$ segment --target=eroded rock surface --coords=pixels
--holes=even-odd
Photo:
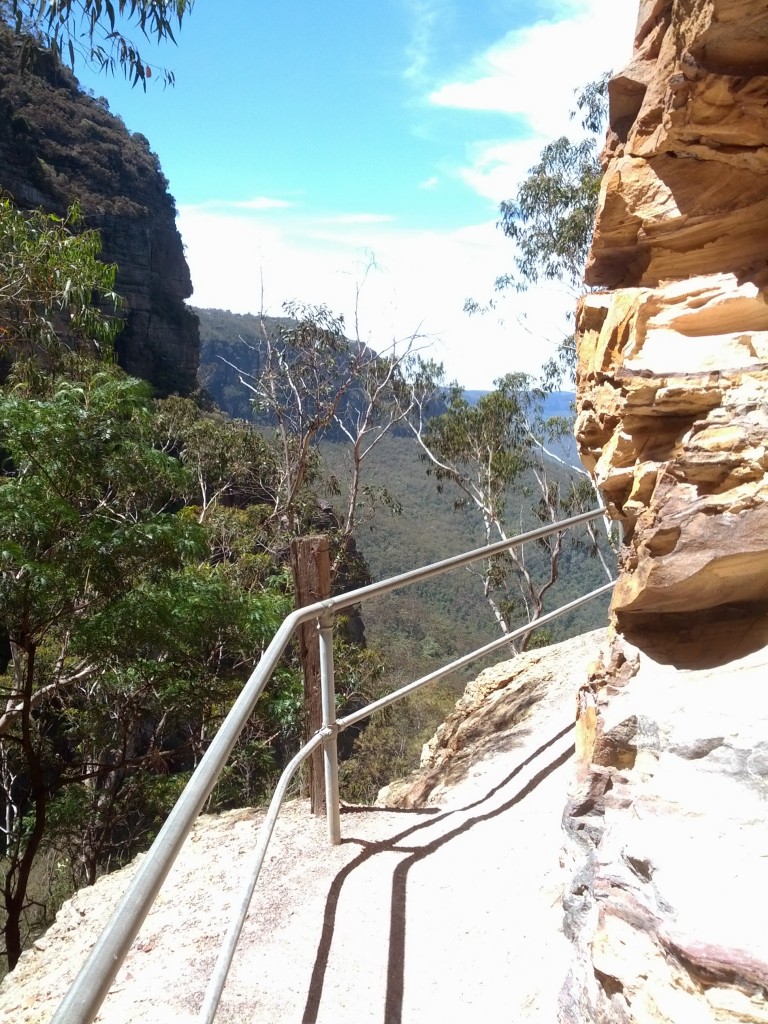
[[[755,0],[641,0],[633,62],[610,83],[611,119],[595,236],[587,273],[588,284],[613,290],[588,294],[580,307],[577,438],[584,463],[593,471],[614,514],[625,526],[622,572],[613,605],[619,629],[642,644],[653,636],[657,655],[687,666],[726,659],[767,643],[768,575],[768,203],[768,8]]]
[[[582,694],[581,728],[583,757],[564,818],[573,881],[565,903],[565,928],[575,945],[571,971],[561,996],[560,1024],[644,1024],[654,1023],[768,1022],[768,939],[763,898],[768,852],[765,823],[768,806],[768,651],[755,652],[722,668],[682,671],[660,663],[619,640],[603,661],[597,663]]]
[[[580,756],[564,820],[573,883],[565,902],[566,931],[574,946],[571,970],[561,995],[559,1024],[768,1022],[768,955],[763,900],[768,853],[765,824],[768,807],[768,450],[768,7],[757,0],[641,0],[633,61],[610,84],[611,115],[598,217],[586,281],[597,289],[583,300],[579,313],[577,443],[613,514],[625,525],[620,574],[612,606],[617,634],[581,691],[578,729]]]
[[[608,638],[608,630],[596,630],[587,634],[544,648],[532,650],[486,669],[468,685],[452,712],[423,749],[420,767],[408,777],[392,783],[380,792],[377,804],[393,808],[416,808],[443,803],[456,786],[474,773],[482,772],[481,764],[484,758],[496,757],[505,752],[522,748],[533,737],[553,736],[572,731],[576,709],[574,700],[595,653]]]

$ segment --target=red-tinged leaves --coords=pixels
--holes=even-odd
[[[95,65],[101,71],[113,72],[118,64],[133,85],[140,83],[146,89],[146,82],[153,73],[130,38],[117,30],[118,16],[132,23],[148,41],[156,43],[167,39],[176,44],[171,17],[180,25],[193,8],[192,0],[118,0],[117,4],[112,0],[62,0],[45,4],[36,0],[10,0],[4,10],[5,18],[25,40],[25,46],[32,49],[49,48],[59,60],[66,54],[68,64],[73,67],[78,57]],[[166,85],[173,85],[174,75],[164,68],[160,76]]]

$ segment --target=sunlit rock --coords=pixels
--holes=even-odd
[[[622,572],[613,603],[617,623],[639,641],[644,632],[658,634],[664,613],[700,613],[709,630],[718,628],[716,609],[739,607],[744,622],[763,621],[768,600],[768,487],[766,483],[768,410],[768,15],[764,5],[746,0],[652,1],[640,4],[634,57],[610,85],[611,120],[595,235],[587,271],[587,284],[612,291],[587,293],[579,312],[578,415],[576,431],[582,459],[595,476],[611,512],[624,525]]]

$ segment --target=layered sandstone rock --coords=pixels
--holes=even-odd
[[[561,995],[559,1024],[768,1022],[768,957],[763,902],[768,802],[768,478],[768,7],[758,0],[641,0],[633,61],[610,83],[611,121],[588,283],[596,287],[580,307],[578,441],[584,462],[595,475],[611,511],[624,525],[621,574],[612,603],[616,636],[581,691],[578,728],[580,757],[564,821],[573,880],[565,906],[566,929],[574,945],[572,968]]]
[[[611,291],[589,293],[579,310],[579,411],[577,437],[584,463],[594,472],[612,512],[624,525],[623,571],[613,602],[619,628],[638,639],[656,636],[659,651],[682,664],[696,663],[701,642],[722,631],[714,646],[725,656],[727,643],[757,647],[767,639],[763,626],[768,600],[768,192],[768,9],[754,0],[642,0],[633,61],[610,85],[611,121],[595,236],[587,273],[588,284]],[[684,613],[687,642],[674,651]],[[754,632],[751,641],[744,640],[739,622]]]

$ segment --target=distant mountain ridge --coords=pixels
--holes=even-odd
[[[255,417],[252,408],[252,393],[241,382],[241,375],[256,378],[260,376],[266,355],[267,341],[273,342],[298,325],[298,321],[289,317],[277,317],[259,314],[235,314],[227,310],[194,308],[199,324],[201,345],[198,375],[199,384],[213,401],[231,417],[267,424],[268,420],[264,416]],[[359,341],[346,338],[350,359],[358,355],[375,359],[375,352]],[[343,351],[335,356],[340,378],[345,366],[346,355]],[[332,428],[323,433],[326,439],[341,439],[345,436]],[[337,411],[342,415],[350,395],[355,391],[352,387],[340,403]],[[443,410],[438,399],[434,404],[436,413]]]
[[[200,384],[221,409],[234,417],[249,420],[253,418],[249,393],[239,381],[236,367],[249,375],[259,376],[266,338],[275,339],[281,331],[296,324],[291,318],[256,314],[238,314],[220,309],[193,308],[200,324],[200,367],[198,373]],[[573,413],[574,392],[561,391],[545,395],[543,410],[545,417],[570,417]],[[467,389],[463,393],[472,406],[490,391]]]
[[[558,416],[567,417],[571,416],[573,412],[573,404],[575,400],[575,392],[569,391],[557,391],[545,395],[544,402],[544,415],[549,418]],[[491,392],[487,390],[464,389],[463,395],[471,405],[476,405],[479,399]]]

